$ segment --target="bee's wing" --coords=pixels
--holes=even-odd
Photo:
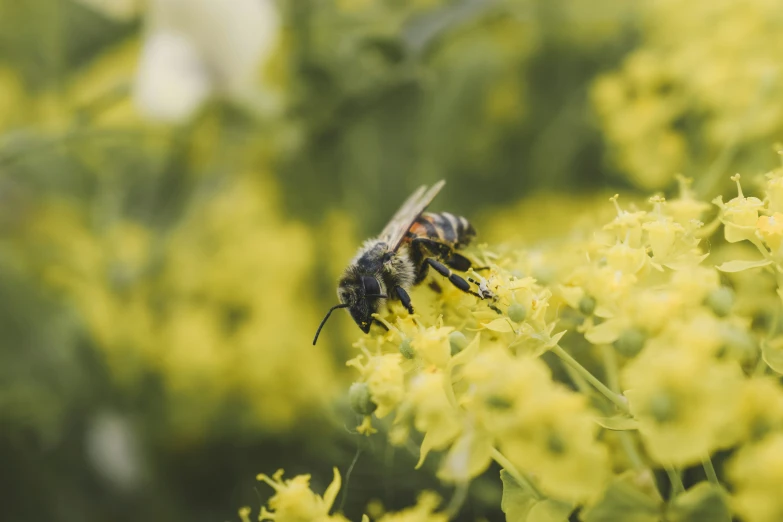
[[[419,187],[403,204],[386,226],[379,237],[390,246],[392,251],[396,251],[402,242],[406,233],[421,214],[442,188],[445,184],[445,180],[441,180],[428,189],[424,186]]]

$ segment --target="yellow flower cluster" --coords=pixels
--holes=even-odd
[[[509,521],[564,520],[577,509],[581,520],[692,520],[711,512],[720,521],[734,513],[751,522],[773,522],[783,518],[783,499],[775,491],[781,480],[783,417],[783,338],[778,327],[782,306],[783,260],[780,238],[783,168],[767,175],[763,197],[745,197],[737,175],[738,195],[724,203],[720,197],[711,204],[696,199],[687,180],[680,179],[680,195],[669,200],[654,195],[644,206],[625,208],[613,197],[614,217],[602,227],[538,249],[480,245],[468,253],[482,270],[467,273],[487,299],[480,299],[445,285],[437,295],[428,288],[415,288],[416,315],[410,315],[394,302],[377,319],[385,325],[355,342],[360,354],[347,364],[359,372],[349,394],[352,409],[363,418],[359,431],[368,436],[382,430],[393,444],[420,444],[419,467],[437,451],[439,480],[459,488],[486,471],[493,460],[503,467],[504,509]],[[767,286],[766,309],[735,304],[749,280],[771,280]],[[705,479],[683,480],[683,470],[697,468]],[[654,473],[668,476],[656,484]],[[707,252],[705,237],[716,247]],[[754,249],[735,250],[744,242]]]
[[[43,202],[34,212],[17,238],[18,251],[31,273],[75,306],[114,377],[127,389],[135,389],[149,373],[161,376],[167,400],[167,417],[172,431],[198,438],[208,431],[227,403],[241,397],[244,405],[234,419],[240,427],[276,432],[289,429],[309,410],[318,410],[332,396],[336,386],[332,362],[323,348],[312,348],[300,323],[315,320],[314,304],[301,297],[313,265],[313,239],[305,226],[283,220],[274,205],[274,186],[253,176],[244,176],[224,185],[207,201],[197,201],[175,228],[158,235],[144,225],[123,218],[112,224],[94,224],[68,200]],[[291,333],[281,338],[280,329]]]
[[[615,161],[637,185],[648,189],[665,188],[676,172],[684,170],[706,174],[706,167],[722,155],[722,162],[737,154],[745,168],[756,168],[766,162],[759,154],[759,144],[767,144],[780,135],[783,110],[780,79],[783,72],[777,51],[783,44],[783,18],[776,3],[768,0],[751,0],[747,1],[719,0],[680,2],[673,0],[646,0],[637,4],[641,41],[640,46],[628,55],[618,70],[600,77],[593,85],[593,99]]]
[[[333,480],[321,497],[310,490],[310,475],[300,475],[288,480],[282,478],[283,470],[279,470],[271,477],[260,473],[257,478],[272,487],[275,492],[268,502],[269,510],[262,506],[258,521],[293,522],[347,522],[346,518],[338,513],[329,515],[341,487],[341,476],[335,467]],[[423,492],[419,497],[416,505],[402,511],[385,513],[377,518],[377,522],[445,522],[449,519],[443,512],[435,512],[441,502],[438,496],[430,492]],[[249,522],[251,510],[247,507],[242,507],[239,512],[241,522]],[[361,522],[370,522],[370,517],[364,515]]]

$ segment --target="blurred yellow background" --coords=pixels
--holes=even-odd
[[[240,505],[261,503],[252,478],[286,464],[287,473],[313,471],[315,484],[331,479],[331,466],[347,467],[361,448],[346,514],[355,518],[372,497],[389,506],[408,505],[422,487],[439,488],[432,469],[401,480],[418,458],[356,437],[344,394],[350,382],[344,362],[356,353],[350,345],[358,330],[344,313],[334,316],[317,347],[310,342],[321,316],[335,301],[335,281],[361,240],[378,232],[407,194],[423,182],[448,181],[432,208],[462,214],[476,223],[480,240],[531,245],[565,233],[585,216],[598,222],[614,211],[605,199],[613,193],[675,192],[678,172],[693,178],[701,196],[716,194],[732,172],[761,173],[777,163],[770,147],[783,136],[782,72],[783,10],[773,0],[647,0],[636,2],[557,0],[288,0],[0,0],[0,459],[4,520],[228,520]],[[471,517],[499,518],[499,487],[479,480],[471,488]]]

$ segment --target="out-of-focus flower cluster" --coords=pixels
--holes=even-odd
[[[777,50],[783,45],[783,17],[777,3],[766,0],[739,2],[728,0],[678,2],[674,0],[650,0],[639,3],[639,27],[641,44],[626,57],[620,69],[600,77],[593,85],[593,98],[606,136],[612,145],[611,153],[615,161],[634,183],[646,189],[664,188],[671,182],[674,173],[683,171],[706,174],[706,166],[715,161],[726,162],[736,157],[742,167],[749,170],[767,164],[762,147],[780,136],[783,110],[781,68]]]
[[[768,173],[761,198],[745,196],[737,175],[738,196],[709,203],[695,197],[686,178],[680,178],[680,193],[669,201],[658,195],[636,208],[613,196],[614,217],[602,226],[540,249],[480,245],[469,252],[477,265],[490,268],[467,273],[487,299],[478,299],[443,282],[439,293],[423,287],[414,290],[415,316],[394,302],[378,318],[385,326],[357,340],[358,355],[347,363],[356,370],[356,381],[347,392],[352,409],[359,415],[358,433],[387,437],[393,445],[420,445],[419,467],[435,458],[440,481],[460,488],[486,471],[493,460],[503,468],[503,508],[509,521],[564,520],[576,511],[581,520],[694,520],[708,512],[713,520],[729,520],[731,512],[749,521],[772,522],[783,518],[783,501],[775,492],[781,480],[783,421],[783,340],[779,327],[783,290],[774,291],[783,280],[783,254],[781,250],[783,169]],[[307,480],[299,477],[284,483],[278,477],[272,484],[277,491],[263,515],[276,520],[295,520],[282,493]],[[310,503],[318,516],[301,520],[342,520],[341,514],[329,515],[334,486]],[[749,280],[769,280],[767,295],[743,304],[741,294],[760,287]],[[453,503],[437,512],[453,515]],[[708,249],[706,237],[718,246]],[[749,248],[733,249],[741,241]],[[531,275],[546,274],[545,281]]]
[[[149,375],[160,375],[167,399],[167,421],[173,431],[199,438],[233,401],[242,401],[232,421],[242,426],[274,432],[288,429],[309,410],[324,406],[334,388],[333,363],[324,351],[309,346],[310,333],[298,327],[303,321],[314,322],[314,307],[300,297],[306,293],[314,256],[312,234],[304,226],[281,219],[277,208],[274,185],[255,176],[242,176],[224,184],[204,199],[196,198],[176,227],[161,233],[128,218],[112,222],[97,222],[66,199],[45,201],[32,211],[16,239],[17,253],[25,262],[27,271],[67,301],[75,304],[115,378],[132,390]],[[274,335],[281,327],[292,333],[284,338]]]

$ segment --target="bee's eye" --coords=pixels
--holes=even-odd
[[[373,277],[363,276],[362,280],[365,292],[368,295],[377,295],[381,293],[379,284],[377,280]]]

